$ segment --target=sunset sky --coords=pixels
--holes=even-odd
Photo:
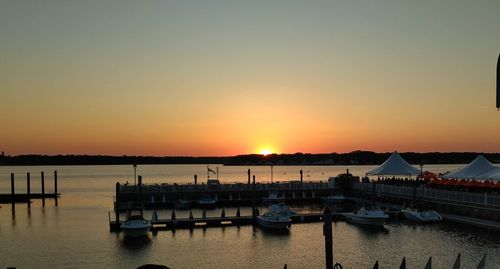
[[[500,152],[500,114],[495,107],[495,67],[500,50],[500,1],[292,1],[100,1],[17,1],[1,0],[0,5],[0,151],[13,155],[33,153],[50,154],[169,155],[223,156],[268,151],[280,153],[308,152],[313,153],[348,152],[359,149],[377,151],[467,151]]]

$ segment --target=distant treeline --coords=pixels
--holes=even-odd
[[[126,164],[213,164],[236,165],[321,165],[378,165],[382,163],[389,157],[391,153],[379,153],[368,151],[356,151],[348,153],[312,154],[307,153],[283,154],[273,154],[265,156],[256,154],[243,155],[224,157],[200,157],[178,156],[153,157],[149,156],[113,156],[91,155],[57,155],[53,156],[43,155],[38,155],[0,156],[0,165],[103,165]],[[423,153],[407,152],[400,155],[411,164],[463,164],[468,163],[475,159],[479,154],[483,154],[487,159],[494,163],[500,163],[500,153],[487,153],[459,152],[443,153],[437,152]]]

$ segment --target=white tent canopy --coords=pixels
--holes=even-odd
[[[495,166],[488,161],[483,155],[479,155],[476,159],[467,165],[462,168],[446,174],[442,176],[443,178],[454,179],[468,179],[491,180],[500,181],[500,167]]]
[[[394,152],[385,162],[378,167],[371,170],[367,172],[367,175],[416,175],[420,174],[420,170],[419,170],[411,165],[402,158],[398,152]]]

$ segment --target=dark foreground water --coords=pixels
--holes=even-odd
[[[26,191],[26,172],[32,172],[32,192],[39,191],[40,171],[46,171],[46,190],[53,190],[52,171],[56,168],[59,172],[59,191],[63,194],[56,208],[53,200],[47,200],[46,208],[41,208],[41,201],[35,201],[30,212],[25,205],[17,205],[14,217],[9,204],[4,204],[0,210],[0,268],[15,266],[19,268],[133,268],[146,263],[158,263],[174,268],[282,268],[285,263],[291,268],[324,268],[324,241],[321,223],[305,224],[294,224],[288,234],[272,234],[252,226],[169,231],[160,231],[144,239],[126,241],[120,234],[110,233],[108,225],[108,213],[112,208],[114,184],[118,179],[132,181],[133,170],[128,166],[92,166],[38,167],[0,167],[0,190],[3,194],[9,191],[10,181],[9,172],[16,172],[16,192]],[[478,263],[483,253],[488,253],[487,268],[500,268],[500,237],[496,233],[444,224],[434,225],[414,225],[408,222],[395,220],[387,225],[385,230],[372,230],[341,222],[334,223],[334,259],[347,268],[371,268],[376,259],[380,261],[381,268],[397,268],[403,256],[407,258],[408,268],[423,268],[429,256],[433,256],[433,268],[450,268],[457,254],[461,252],[463,268],[471,268]],[[157,165],[139,167],[138,172],[144,176],[145,182],[188,182],[196,172],[201,179],[207,166],[177,166]],[[329,176],[345,171],[346,167],[274,167],[274,180],[297,179],[299,169],[304,169],[306,179],[325,180]],[[246,181],[246,167],[220,167],[221,181]],[[251,167],[257,178],[269,178],[269,167]],[[358,166],[349,168],[356,175],[362,175],[372,167]],[[439,172],[453,169],[458,166],[434,166],[427,169]],[[170,210],[159,211],[160,217],[170,217]],[[235,215],[236,208],[226,208],[226,215]],[[176,211],[178,217],[187,216],[189,211]],[[214,216],[220,214],[220,208],[207,212]],[[249,209],[243,209],[242,214],[249,213]],[[194,215],[202,215],[196,209]]]

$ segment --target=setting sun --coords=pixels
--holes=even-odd
[[[259,153],[265,156],[270,154],[273,152],[269,149],[261,149]]]

